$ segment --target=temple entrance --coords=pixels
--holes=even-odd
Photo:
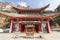
[[[21,30],[22,28],[21,32],[24,32],[22,33],[27,32],[33,32],[38,33],[38,25],[36,24],[22,24],[22,26]],[[20,32],[20,26],[19,27],[20,23],[16,23],[18,22],[14,23],[13,24],[13,32]]]
[[[31,33],[29,32],[37,33],[41,31],[45,32],[49,32],[47,31],[48,29],[48,27],[46,22],[44,21],[39,24],[40,23],[34,23],[38,21],[35,21],[31,22],[33,21],[24,21],[22,22],[26,22],[21,24],[18,22],[13,23],[13,32],[25,32],[23,33],[27,32]]]
[[[35,32],[35,26],[32,24],[29,24],[25,25],[25,32]]]
[[[18,32],[19,27],[19,23],[14,23],[13,26],[13,32]]]
[[[38,25],[36,24],[22,24],[22,32],[34,32],[38,33]]]
[[[35,28],[33,27],[36,27],[32,24],[28,24],[26,25],[25,26],[25,30],[26,36],[34,36]]]
[[[47,23],[43,22],[41,24],[42,32],[48,32],[47,29]]]

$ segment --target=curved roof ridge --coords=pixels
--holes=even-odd
[[[41,10],[40,11],[45,9],[49,7],[50,4],[47,5],[41,8],[24,8],[26,9],[22,8],[19,8],[12,5],[11,5],[13,9],[20,11],[21,10],[26,10],[24,11],[29,10],[39,10],[37,11]]]

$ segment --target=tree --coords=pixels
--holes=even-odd
[[[54,18],[54,22],[56,23],[56,27],[57,25],[60,26],[60,16],[58,16]],[[55,12],[60,12],[60,5],[58,5],[58,6],[55,10]]]
[[[57,12],[59,12],[60,10],[60,5],[54,10]]]
[[[55,27],[60,27],[60,16],[56,16],[55,18],[51,18],[50,23],[51,24],[57,26]],[[60,4],[55,10],[54,12],[60,12]]]
[[[52,13],[54,11],[48,10],[43,10],[43,13]]]

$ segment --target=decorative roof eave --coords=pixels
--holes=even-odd
[[[53,19],[58,16],[60,16],[60,12],[54,15],[50,16],[49,15],[49,20],[52,19]]]
[[[42,19],[47,18],[51,19],[50,18],[50,17],[59,16],[60,15],[60,11],[59,13],[53,13],[52,15],[52,13],[48,15],[44,14],[46,15],[39,16],[41,15],[37,16],[32,16],[26,15],[28,16],[24,15],[23,15],[11,13],[0,12],[1,15],[8,17],[10,17],[10,19],[13,18],[44,18]]]
[[[40,12],[41,11],[49,7],[50,4],[47,5],[41,8],[24,8],[26,9],[22,8],[24,9],[16,7],[12,5],[12,8],[19,11],[25,11],[23,10],[27,11],[31,10],[29,11],[34,11],[35,10]]]

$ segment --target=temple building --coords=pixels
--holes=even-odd
[[[49,20],[52,18],[50,17],[54,17],[60,15],[59,11],[58,13],[52,13],[48,14],[50,13],[46,14],[43,14],[42,11],[49,7],[49,4],[41,8],[19,8],[11,5],[11,7],[17,11],[18,13],[19,14],[15,13],[10,13],[0,12],[0,14],[10,18],[10,22],[11,20],[10,24],[10,28],[9,32],[11,33],[17,31],[21,33],[24,32],[31,32],[38,33],[44,30],[48,33],[50,33],[51,32]]]

